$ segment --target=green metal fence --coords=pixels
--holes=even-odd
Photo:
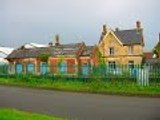
[[[38,75],[49,76],[55,77],[53,78],[62,77],[68,79],[79,79],[92,80],[97,79],[105,81],[112,80],[125,80],[133,82],[135,82],[140,85],[146,85],[144,86],[151,84],[156,84],[160,85],[160,65],[136,65],[132,66],[124,65],[117,65],[113,67],[108,65],[90,66],[91,65],[73,66],[65,66],[67,65],[56,66],[45,64],[41,64],[40,66],[36,67],[36,66],[32,64],[28,64],[25,66],[24,66],[21,64],[12,65],[8,65],[4,64],[5,65],[0,65],[0,76],[5,76],[21,74],[25,75],[28,74]],[[56,69],[55,71],[53,70]]]

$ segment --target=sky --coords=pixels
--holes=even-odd
[[[114,29],[118,27],[121,30],[127,29],[131,29],[135,28],[135,24],[137,20],[141,21],[141,25],[144,30],[145,51],[151,51],[159,39],[160,25],[160,13],[159,15],[160,7],[160,0],[0,0],[0,46],[12,47],[16,48],[26,43],[32,43],[47,44],[54,40],[54,36],[59,33],[60,37],[60,43],[72,43],[85,41],[84,42],[89,45],[93,45],[98,44],[103,24],[106,24],[108,28]]]

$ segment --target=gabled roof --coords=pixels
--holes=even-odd
[[[102,43],[100,42],[110,34],[108,33],[112,33],[118,41],[120,44],[127,45],[139,44],[144,45],[143,36],[143,29],[137,29],[123,30],[117,30],[115,31],[107,29],[109,30],[104,34],[104,32],[102,32],[99,43]]]
[[[64,55],[72,55],[77,56],[78,53],[84,43],[82,42],[83,43],[79,43],[65,44],[56,46],[46,47],[32,48],[28,49],[24,48],[20,48],[15,50],[10,54],[8,55],[6,59],[12,59],[27,58],[37,58],[39,54],[43,53],[47,53],[51,55],[51,56]]]
[[[124,45],[128,45],[139,44],[143,44],[143,38],[142,29],[138,30],[136,29],[133,29],[129,30],[120,30],[114,31],[114,33]]]

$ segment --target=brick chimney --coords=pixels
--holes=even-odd
[[[116,29],[115,27],[115,31],[119,31],[119,30],[118,26]]]
[[[61,45],[60,44],[59,39],[59,35],[57,34],[55,37],[55,46]]]
[[[107,32],[107,28],[106,25],[103,25],[103,31],[102,32],[104,36]]]
[[[140,21],[136,21],[136,24],[137,34],[140,34],[142,32],[141,23]]]
[[[136,27],[137,29],[141,29],[141,22],[140,21],[136,21]]]

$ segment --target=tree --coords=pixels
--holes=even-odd
[[[50,55],[49,53],[41,53],[38,55],[38,59],[39,59],[44,62],[47,62]]]
[[[156,56],[156,58],[159,58],[158,49],[155,47],[153,50],[153,52]]]

